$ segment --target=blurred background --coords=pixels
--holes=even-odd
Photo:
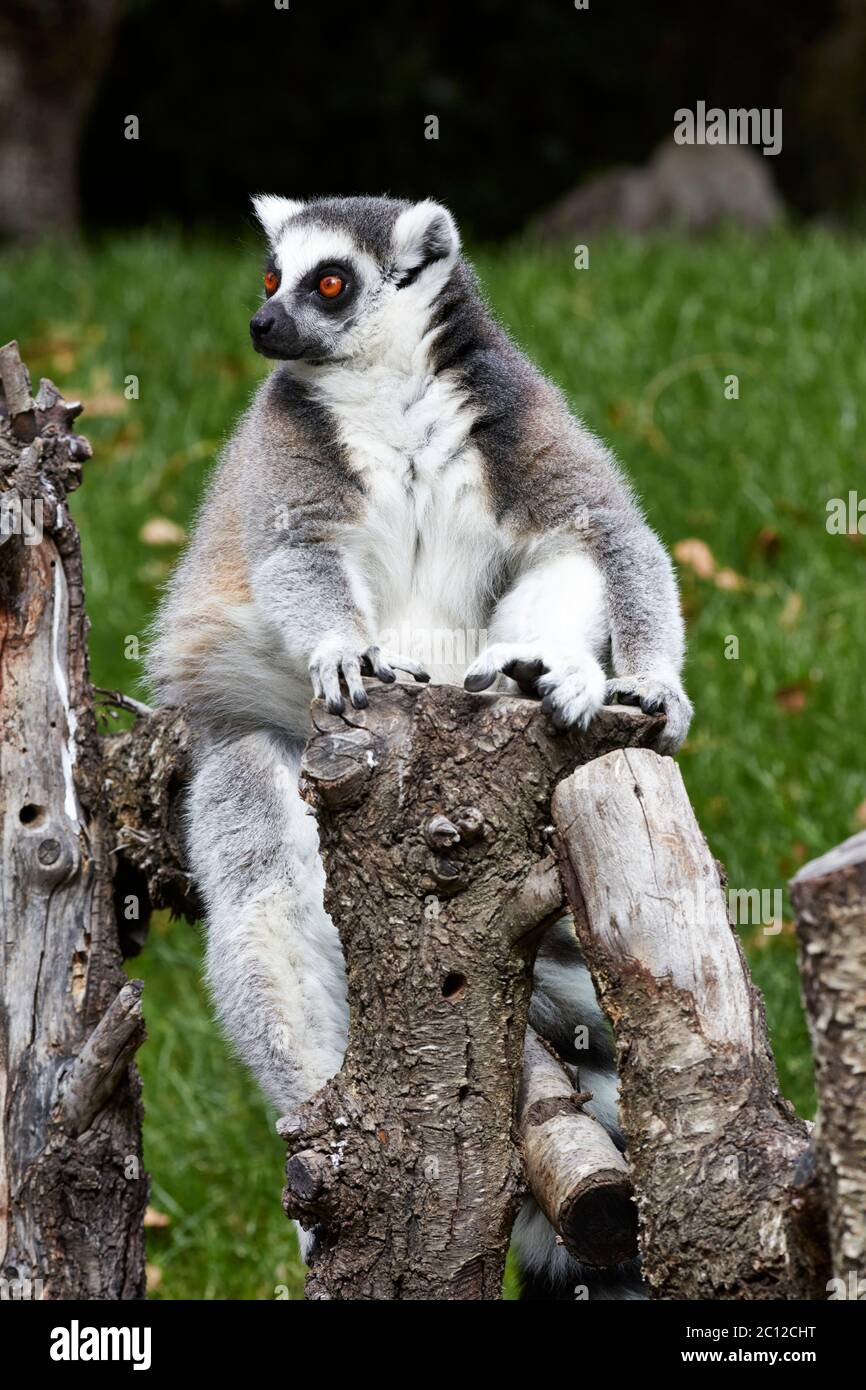
[[[72,506],[83,533],[94,681],[140,695],[147,620],[188,531],[205,474],[266,366],[249,348],[247,321],[260,299],[261,244],[249,210],[249,194],[381,193],[442,199],[454,210],[491,306],[524,349],[563,387],[576,411],[615,448],[678,563],[689,630],[688,684],[697,715],[680,763],[700,821],[734,888],[781,891],[798,865],[866,824],[866,761],[860,723],[865,649],[866,542],[854,509],[841,533],[827,531],[828,503],[866,489],[864,322],[866,318],[866,4],[861,0],[706,7],[621,0],[521,4],[440,0],[436,6],[225,0],[179,5],[156,0],[5,0],[0,34],[0,341],[16,337],[34,378],[45,375],[87,406],[82,425],[95,450]],[[153,1298],[299,1298],[304,1274],[279,1204],[283,1152],[266,1105],[216,1033],[201,986],[199,930],[159,918],[130,972],[144,977],[149,1040],[140,1056],[145,1085],[147,1159],[153,1177],[148,1280]],[[812,1113],[813,1091],[787,894],[778,915],[739,928],[766,1003],[784,1090],[804,1116]],[[674,112],[697,106],[781,110],[782,150],[674,143]]]

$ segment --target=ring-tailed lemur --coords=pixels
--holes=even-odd
[[[208,976],[220,1019],[269,1096],[285,1112],[307,1098],[340,1068],[347,1027],[345,975],[339,939],[325,909],[316,827],[297,791],[298,773],[313,692],[334,711],[366,705],[363,677],[428,679],[415,658],[385,648],[383,632],[486,631],[490,640],[467,670],[433,666],[431,676],[479,691],[494,684],[538,696],[558,726],[588,723],[606,699],[666,713],[663,747],[673,752],[686,734],[692,710],[680,682],[683,632],[673,567],[606,448],[571,416],[561,395],[522,355],[485,309],[449,211],[434,202],[352,197],[300,202],[264,195],[253,202],[270,244],[264,279],[267,297],[250,323],[254,347],[277,362],[227,446],[207,492],[192,540],[171,582],[157,621],[149,669],[163,701],[185,705],[195,730],[196,764],[189,802],[189,853],[206,906]],[[579,1070],[599,1119],[616,1131],[616,1075],[606,1028],[568,921],[552,930],[538,957],[531,1021]],[[568,1297],[581,1276],[532,1202],[520,1216],[515,1234],[528,1283]],[[627,1279],[616,1294],[603,1276],[591,1287],[596,1296],[639,1296]],[[575,1027],[589,1026],[590,1049],[574,1052]]]

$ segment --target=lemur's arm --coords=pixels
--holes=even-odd
[[[335,541],[309,535],[310,521],[295,522],[252,570],[252,587],[255,603],[270,626],[277,630],[293,666],[308,668],[315,696],[324,698],[331,713],[342,713],[345,706],[340,684],[343,678],[353,707],[362,709],[369,703],[361,676],[374,676],[387,684],[395,681],[395,668],[423,681],[429,677],[416,662],[386,654],[371,643],[372,621],[370,600],[362,577],[351,569]]]
[[[663,710],[668,718],[658,746],[673,752],[684,740],[693,711],[679,679],[684,650],[683,626],[673,568],[661,543],[649,527],[615,461],[599,442],[570,419],[554,434],[546,418],[547,438],[523,476],[523,496],[514,522],[520,538],[514,583],[496,607],[491,626],[494,643],[467,672],[468,688],[483,689],[499,672],[544,695],[546,707],[560,725],[587,724],[605,698],[639,705],[647,712]],[[613,677],[607,681],[600,665],[608,647]],[[558,399],[545,402],[556,429]]]

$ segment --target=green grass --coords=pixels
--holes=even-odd
[[[523,346],[565,388],[577,411],[616,448],[643,496],[650,518],[669,545],[695,537],[708,545],[718,566],[739,576],[733,589],[681,570],[691,642],[687,682],[698,713],[680,763],[701,824],[735,887],[779,889],[800,862],[855,831],[866,790],[860,716],[866,635],[861,615],[866,577],[866,541],[827,534],[827,500],[866,487],[866,449],[858,405],[866,398],[866,247],[810,231],[754,243],[731,236],[700,244],[607,242],[592,249],[590,270],[575,271],[570,250],[543,254],[516,247],[479,258],[489,300]],[[210,244],[169,233],[112,240],[87,250],[62,247],[6,256],[0,264],[3,337],[16,336],[31,368],[89,404],[82,424],[96,450],[73,506],[84,540],[93,672],[96,683],[134,690],[141,675],[136,649],[177,546],[147,544],[140,528],[155,517],[186,526],[215,449],[246,402],[263,366],[248,348],[246,321],[258,298],[259,252],[254,246]],[[134,971],[144,975],[150,1040],[141,1053],[146,1099],[146,1149],[156,1204],[171,1224],[150,1234],[150,1260],[160,1273],[156,1297],[274,1297],[278,1284],[297,1297],[302,1283],[293,1242],[277,1203],[282,1155],[266,1107],[211,1025],[201,986],[198,934],[183,924],[158,923]],[[813,1088],[787,905],[782,933],[742,932],[767,1008],[784,1090],[805,1115],[814,1107]],[[739,376],[739,400],[725,400],[724,377]],[[139,377],[139,400],[124,399],[125,378]],[[730,636],[739,639],[738,660],[724,656]]]

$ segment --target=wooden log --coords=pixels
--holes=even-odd
[[[2,934],[0,984],[0,1268],[5,1278],[41,1286],[43,1298],[135,1299],[144,1295],[143,1215],[148,1187],[141,1156],[140,1085],[130,1056],[143,1035],[136,991],[123,975],[112,897],[111,843],[103,804],[103,770],[89,681],[80,546],[65,497],[78,483],[89,446],[72,428],[79,407],[63,402],[52,384],[43,380],[34,400],[15,343],[0,349],[0,502],[5,516],[0,555],[0,794],[2,801]]]
[[[715,862],[698,827],[675,762],[645,749],[615,751],[576,771],[554,793],[551,815],[558,832],[563,877],[575,914],[578,936],[616,1034],[622,1087],[621,1114],[637,1197],[645,1277],[657,1297],[669,1299],[760,1299],[825,1297],[826,1253],[801,1220],[805,1205],[798,1197],[808,1147],[806,1127],[779,1093],[761,1002],[728,919]]]
[[[306,1106],[279,1125],[288,1146],[285,1205],[304,1224],[324,1227],[323,1249],[308,1278],[307,1297],[318,1299],[499,1299],[506,1249],[525,1182],[513,1138],[533,959],[540,929],[560,909],[561,890],[552,871],[546,835],[551,790],[574,766],[611,748],[657,736],[662,721],[624,708],[605,710],[587,733],[557,734],[537,702],[505,696],[473,695],[455,687],[368,687],[369,709],[335,717],[314,706],[315,733],[306,750],[302,779],[318,820],[327,878],[326,903],[340,932],[347,964],[350,1011],[348,1047],[342,1071]]]
[[[815,1059],[819,1107],[815,1136],[818,1168],[827,1203],[833,1277],[842,1280],[847,1298],[850,1278],[866,1279],[866,830],[802,867],[790,884],[796,917],[803,991]]]
[[[575,1092],[571,1079],[550,1049],[531,1028],[527,1029],[519,1107],[519,1123],[528,1183],[533,1196],[570,1252],[585,1265],[611,1266],[637,1254],[637,1212],[627,1163],[603,1127],[579,1106],[590,1094]]]

